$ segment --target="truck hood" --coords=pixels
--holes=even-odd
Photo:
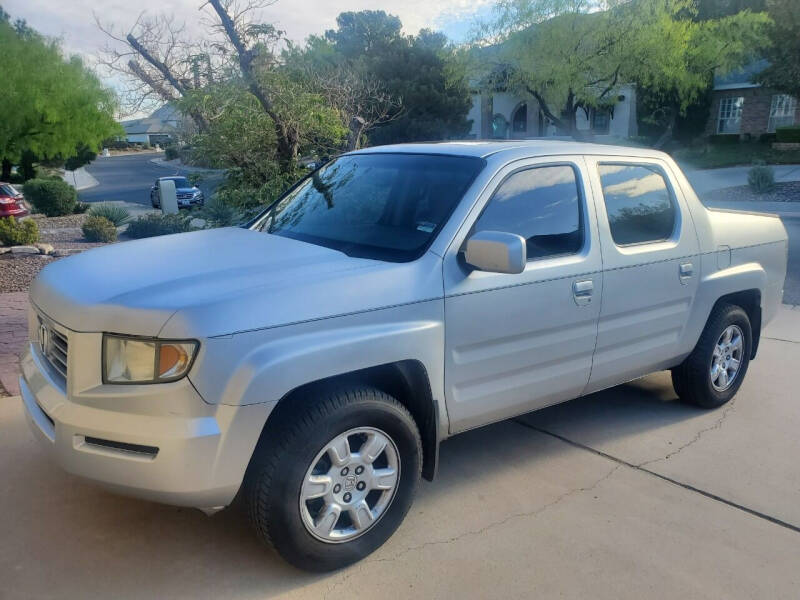
[[[43,269],[31,285],[31,301],[42,313],[71,330],[89,332],[110,332],[147,336],[176,337],[210,337],[345,314],[419,300],[432,292],[421,287],[409,263],[391,263],[350,257],[338,251],[282,237],[240,228],[228,228],[157,237],[105,246],[54,262]],[[441,270],[438,285],[441,292]]]

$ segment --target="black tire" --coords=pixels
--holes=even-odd
[[[383,544],[402,522],[412,503],[419,481],[422,463],[421,441],[417,426],[407,409],[392,397],[373,387],[316,387],[289,399],[289,403],[267,427],[258,445],[245,479],[245,500],[251,522],[261,539],[276,550],[286,561],[303,570],[322,572],[341,568],[364,558]],[[395,444],[400,461],[399,476],[391,502],[377,521],[359,537],[338,543],[325,542],[312,535],[303,523],[300,511],[300,491],[307,471],[320,451],[338,435],[357,427],[372,427],[384,432]]]
[[[715,308],[708,321],[695,348],[682,364],[672,369],[672,382],[676,393],[683,400],[704,408],[716,408],[726,403],[735,396],[745,377],[749,364],[752,346],[752,329],[747,313],[739,306],[724,304]],[[723,332],[731,325],[737,325],[743,334],[743,346],[739,369],[730,387],[721,391],[714,388],[710,371],[714,349]]]

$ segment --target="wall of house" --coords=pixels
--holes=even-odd
[[[769,88],[753,87],[728,90],[714,90],[709,116],[705,131],[706,135],[717,135],[720,104],[722,99],[730,97],[743,97],[740,135],[758,136],[767,132],[772,99],[773,94],[781,93]],[[800,102],[795,112],[795,123],[800,123]]]
[[[527,100],[527,130],[524,134],[512,132],[512,121],[516,110],[525,100],[513,94],[501,92],[490,95],[472,94],[472,106],[467,117],[473,121],[469,137],[477,139],[487,139],[492,137],[492,121],[495,115],[502,115],[508,123],[508,137],[527,138],[558,134],[552,126],[545,131],[539,132],[539,106],[535,100]],[[621,87],[619,94],[625,98],[617,103],[609,123],[609,136],[614,137],[625,138],[637,135],[636,110],[636,91],[634,86],[626,85]],[[590,122],[583,111],[579,110],[577,116],[577,125],[580,130],[590,129]]]
[[[145,133],[143,134],[126,134],[126,140],[130,143],[149,143],[149,135]]]

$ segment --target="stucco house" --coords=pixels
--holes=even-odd
[[[489,93],[476,91],[472,96],[472,107],[467,117],[473,122],[469,138],[478,139],[521,139],[562,135],[542,112],[536,100],[532,98],[523,98],[507,92],[499,92]],[[579,130],[592,134],[598,141],[614,138],[629,138],[637,135],[636,90],[634,85],[620,85],[613,107],[609,110],[590,110],[588,116],[582,109],[577,112],[577,126]]]
[[[123,121],[119,122],[125,131],[125,140],[130,143],[147,143],[152,145],[159,144],[163,145],[169,142],[175,135],[182,122],[182,117],[175,107],[169,104],[165,104],[154,112],[148,117]]]
[[[706,128],[706,135],[727,135],[745,137],[760,137],[761,135],[774,133],[777,127],[788,126],[800,123],[800,108],[795,97],[764,87],[755,81],[757,76],[768,64],[766,60],[759,60],[726,75],[714,77],[710,115]]]

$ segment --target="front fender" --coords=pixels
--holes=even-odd
[[[440,299],[373,311],[206,340],[202,363],[193,368],[190,379],[206,402],[236,405],[275,402],[297,387],[326,378],[374,366],[405,360],[417,360],[426,368],[433,396],[444,407],[442,361],[444,340],[443,303]]]

